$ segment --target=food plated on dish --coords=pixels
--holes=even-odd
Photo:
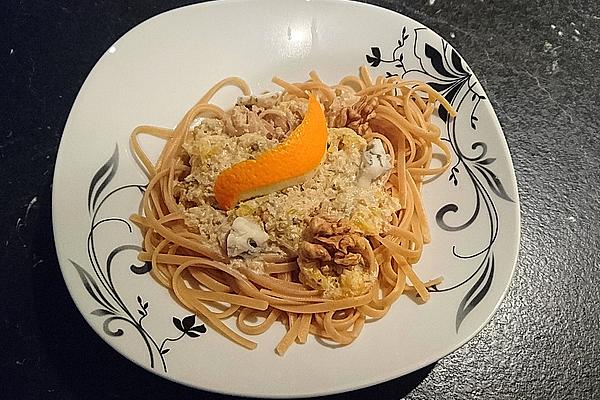
[[[446,99],[424,82],[377,76],[374,80],[363,66],[357,76],[346,76],[333,86],[323,82],[316,72],[311,72],[309,81],[292,84],[274,77],[283,91],[252,95],[249,86],[239,78],[224,79],[211,88],[185,115],[174,130],[142,125],[133,130],[131,145],[150,179],[142,201],[143,212],[131,219],[143,229],[143,248],[138,259],[152,264],[152,276],[171,291],[179,302],[229,339],[252,350],[257,344],[243,336],[263,333],[276,321],[283,323],[287,331],[275,349],[281,356],[293,342],[305,343],[309,333],[337,344],[349,344],[359,335],[366,321],[383,317],[401,294],[416,296],[424,303],[429,297],[428,287],[441,283],[441,278],[423,282],[413,270],[431,237],[420,191],[426,178],[443,173],[451,163],[450,151],[431,118],[439,106],[456,115]],[[139,144],[139,137],[146,133],[167,141],[156,163],[152,163]],[[242,92],[232,108],[226,111],[209,102],[224,86],[235,86]],[[236,332],[221,321],[229,317],[236,318]],[[439,166],[431,163],[436,150],[443,160]]]
[[[116,351],[152,373],[196,388],[244,396],[285,397],[323,395],[368,386],[412,372],[456,350],[485,326],[505,294],[514,270],[519,234],[517,190],[510,155],[490,101],[471,69],[450,43],[416,21],[396,13],[361,3],[313,0],[309,2],[250,0],[207,2],[169,11],[138,25],[111,46],[94,67],[76,98],[61,139],[53,184],[53,220],[58,258],[71,297],[91,328]],[[240,75],[246,80],[226,79],[225,85],[196,104],[201,95],[226,77]]]

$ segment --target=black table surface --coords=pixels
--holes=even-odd
[[[600,399],[600,275],[599,238],[600,150],[598,121],[600,93],[600,3],[595,0],[464,0],[380,1],[374,3],[410,16],[441,34],[464,56],[484,86],[503,127],[516,170],[522,213],[522,236],[516,273],[507,295],[491,322],[468,344],[434,364],[400,379],[330,398],[431,399]],[[0,362],[0,398],[11,399],[224,399],[228,397],[181,386],[158,377],[132,364],[103,342],[83,320],[66,290],[55,254],[51,220],[52,175],[61,134],[77,92],[96,61],[110,45],[131,28],[149,17],[190,2],[172,0],[98,1],[32,0],[2,2],[0,30],[0,135],[0,261]]]

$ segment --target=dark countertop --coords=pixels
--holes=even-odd
[[[515,165],[522,210],[522,239],[517,270],[508,294],[490,323],[470,343],[436,363],[403,378],[334,398],[429,399],[522,399],[600,399],[600,228],[600,150],[598,121],[600,94],[600,3],[593,0],[537,1],[522,0],[402,1],[373,2],[412,17],[441,34],[460,51],[483,84],[503,126]],[[31,399],[160,399],[228,398],[224,396],[194,390],[163,380],[125,360],[95,335],[76,309],[63,282],[54,249],[51,221],[51,183],[57,148],[71,106],[84,79],[103,52],[124,33],[148,17],[191,2],[179,1],[132,1],[102,0],[91,2],[48,1],[4,2],[0,26],[1,129],[0,154],[0,220],[3,228],[0,233],[0,329],[3,346],[1,354],[0,398]]]

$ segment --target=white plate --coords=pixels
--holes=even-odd
[[[489,320],[507,290],[515,266],[520,232],[518,196],[511,160],[499,123],[483,89],[467,65],[446,41],[422,25],[402,15],[373,6],[339,1],[273,1],[213,2],[176,9],[153,18],[134,28],[107,50],[90,73],[73,106],[62,137],[54,176],[53,219],[57,251],[65,281],[78,308],[99,336],[130,360],[163,377],[202,389],[240,395],[278,397],[320,395],[356,389],[398,377],[425,366],[450,353],[472,338]],[[417,305],[406,297],[401,298],[384,319],[368,324],[355,344],[341,348],[326,347],[312,338],[307,345],[293,345],[282,359],[273,350],[284,329],[280,326],[257,338],[260,346],[251,352],[229,342],[210,328],[204,333],[183,336],[174,317],[200,332],[202,323],[176,304],[135,259],[141,234],[126,221],[129,215],[137,210],[145,180],[128,147],[130,130],[138,124],[173,126],[208,87],[225,76],[243,76],[257,92],[273,87],[269,80],[274,74],[291,81],[304,80],[312,68],[332,83],[368,63],[373,73],[401,74],[435,84],[458,110],[457,119],[437,121],[453,147],[455,167],[423,189],[432,226],[432,240],[416,270],[424,280],[443,275],[445,280],[426,305]],[[156,153],[161,145],[154,141],[146,145]],[[223,107],[233,101],[221,96]]]

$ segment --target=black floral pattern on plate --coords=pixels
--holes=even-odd
[[[488,145],[482,141],[471,142],[470,149],[464,149],[457,136],[466,134],[457,130],[456,119],[450,118],[445,108],[439,107],[438,114],[445,126],[447,135],[444,139],[450,144],[456,160],[450,171],[448,182],[455,186],[462,184],[472,185],[476,197],[473,209],[462,223],[454,225],[448,223],[446,215],[459,212],[459,205],[454,203],[445,204],[436,212],[436,222],[441,229],[450,232],[462,231],[478,221],[486,221],[488,229],[487,239],[484,246],[477,251],[467,254],[460,254],[455,244],[452,249],[453,256],[459,260],[477,260],[476,266],[472,272],[458,283],[448,287],[431,287],[430,292],[444,292],[457,289],[466,285],[470,285],[456,311],[455,328],[457,333],[466,317],[477,307],[489,292],[494,280],[495,263],[494,250],[499,228],[499,219],[495,196],[507,202],[514,202],[506,190],[501,180],[494,171],[494,165],[496,158],[488,156]],[[457,52],[444,40],[436,36],[428,41],[420,36],[433,37],[426,28],[416,28],[410,32],[404,27],[397,42],[389,57],[384,57],[380,47],[371,47],[371,53],[366,55],[366,60],[372,68],[382,66],[391,68],[385,72],[387,77],[396,76],[409,79],[415,78],[425,82],[442,94],[458,113],[470,113],[470,130],[476,134],[478,121],[477,110],[480,104],[487,100],[472,72]]]
[[[95,173],[90,183],[88,193],[88,209],[90,216],[90,228],[87,239],[87,250],[89,266],[84,267],[73,260],[69,260],[76,270],[83,285],[89,295],[99,307],[91,311],[92,315],[103,319],[103,332],[112,337],[119,337],[125,334],[123,327],[128,326],[142,338],[148,353],[150,368],[156,368],[157,358],[163,371],[167,373],[167,365],[165,356],[171,349],[172,345],[185,337],[196,338],[207,332],[204,324],[196,325],[196,318],[194,314],[181,318],[173,317],[172,321],[174,328],[181,333],[173,338],[167,336],[159,343],[147,329],[144,325],[144,320],[148,317],[151,306],[149,302],[144,300],[140,294],[136,296],[137,306],[137,315],[129,309],[124,299],[115,286],[112,273],[116,257],[123,252],[132,251],[136,252],[141,250],[140,246],[133,244],[124,244],[111,249],[102,249],[109,252],[105,262],[101,259],[95,237],[97,229],[105,224],[121,225],[127,229],[129,233],[133,233],[132,224],[126,219],[118,216],[99,219],[99,213],[103,206],[118,193],[128,190],[134,190],[141,194],[146,190],[144,185],[133,184],[120,186],[106,193],[117,171],[119,164],[119,154],[117,145],[112,155]],[[140,275],[150,272],[151,268],[150,262],[139,265],[131,264],[128,269],[135,274]],[[125,325],[121,327],[115,326],[118,321]]]

